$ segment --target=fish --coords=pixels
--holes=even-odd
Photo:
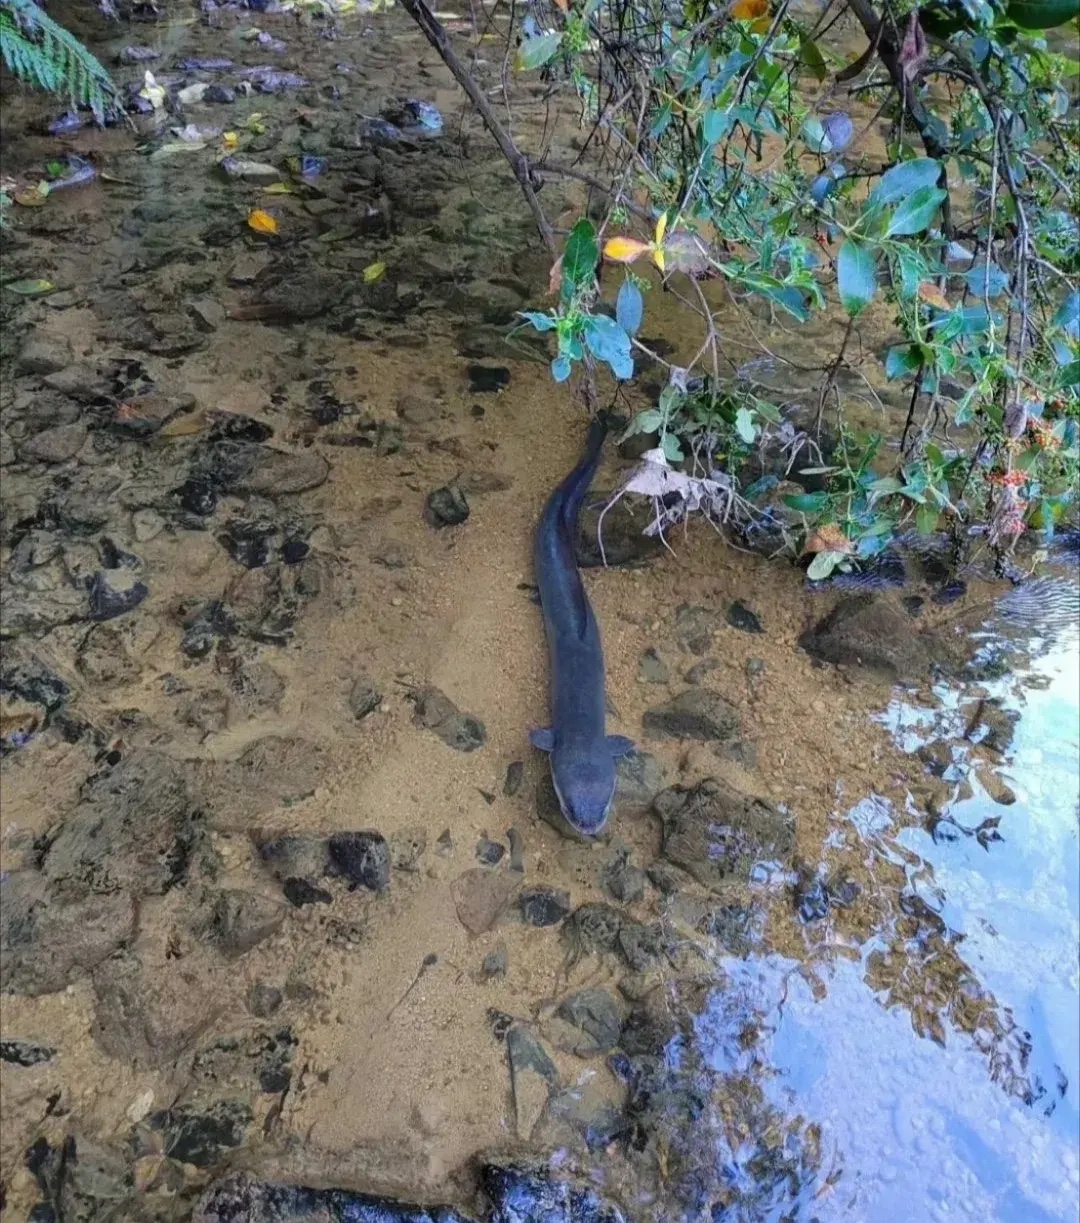
[[[636,749],[629,737],[606,734],[605,667],[599,626],[582,582],[574,551],[579,515],[600,460],[608,425],[605,418],[597,416],[590,425],[583,457],[551,494],[538,521],[534,538],[534,567],[549,654],[551,727],[530,731],[529,738],[533,747],[550,754],[551,777],[563,816],[573,829],[584,836],[594,836],[604,829],[612,809],[616,784],[615,759]]]

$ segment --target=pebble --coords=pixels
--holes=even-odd
[[[461,490],[453,486],[445,486],[434,490],[428,495],[425,505],[425,517],[432,526],[439,528],[463,524],[468,518],[470,511],[467,499]]]
[[[559,923],[569,914],[571,906],[569,893],[545,886],[536,886],[522,891],[519,897],[519,906],[523,920],[528,924],[538,927],[548,927]]]
[[[147,1088],[135,1098],[126,1111],[126,1117],[132,1124],[136,1124],[142,1120],[149,1114],[153,1107],[155,1097],[153,1089]]]
[[[86,442],[87,430],[83,425],[76,423],[56,426],[42,431],[21,444],[18,449],[19,457],[27,461],[35,461],[49,463],[63,463],[74,457]]]
[[[163,517],[155,511],[147,508],[135,511],[132,515],[132,526],[135,539],[139,542],[147,542],[159,535],[166,525]]]

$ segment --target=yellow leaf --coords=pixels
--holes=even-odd
[[[771,16],[767,15],[751,23],[749,27],[751,32],[759,34],[767,33],[771,26],[772,22]]]
[[[663,273],[665,270],[665,254],[663,248],[655,245],[652,250],[652,259],[656,267]]]
[[[804,554],[827,552],[835,552],[847,554],[853,551],[853,546],[840,527],[834,524],[825,524],[812,533],[805,542]]]
[[[555,0],[555,3],[562,13],[567,13],[569,9],[569,0]]]
[[[951,310],[951,305],[938,286],[933,281],[920,283],[918,290],[918,296],[921,301],[943,310]]]
[[[731,16],[737,20],[755,20],[767,14],[769,10],[768,0],[734,0],[729,11]]]
[[[35,207],[44,205],[49,195],[49,184],[43,180],[34,187],[14,194],[13,198],[16,203],[25,207]]]
[[[364,284],[371,284],[376,282],[382,278],[385,274],[387,269],[385,263],[380,261],[367,266],[363,271],[362,276]]]
[[[666,231],[668,222],[667,212],[665,211],[659,218],[656,225],[654,240],[654,246],[658,248],[662,245]],[[657,265],[662,267],[662,264]]]
[[[650,250],[650,244],[627,237],[623,236],[610,239],[605,243],[603,250],[603,257],[610,261],[621,263],[631,263]]]
[[[276,182],[268,185],[262,189],[264,194],[278,195],[293,194],[293,189],[288,183],[282,182]]]
[[[228,131],[223,133],[223,144],[226,151],[231,152],[237,149],[239,142],[239,138],[237,133],[233,131]]]
[[[247,223],[251,229],[258,233],[269,235],[277,234],[279,228],[277,220],[270,214],[264,210],[256,209],[250,212],[247,219]]]

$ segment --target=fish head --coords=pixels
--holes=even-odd
[[[551,771],[554,788],[564,817],[575,830],[587,836],[595,835],[602,830],[610,813],[615,791],[616,778],[614,761],[609,751],[586,752],[579,750],[561,752],[557,746],[551,755]]]

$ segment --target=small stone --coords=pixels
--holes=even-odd
[[[304,879],[290,877],[285,880],[283,886],[283,892],[287,901],[294,907],[299,908],[316,903],[332,903],[332,894]]]
[[[670,670],[655,648],[649,648],[643,654],[639,664],[639,676],[643,682],[653,684],[667,684],[670,679]]]
[[[524,779],[524,765],[522,761],[513,761],[508,765],[503,787],[503,794],[507,797],[513,797],[519,792]]]
[[[425,505],[425,517],[430,524],[439,529],[464,523],[469,518],[470,508],[463,492],[455,486],[445,486],[435,490],[428,495]]]
[[[823,880],[813,874],[801,874],[795,885],[794,894],[796,910],[801,922],[807,924],[822,920],[828,916],[830,907],[830,897]]]
[[[50,1061],[56,1056],[57,1049],[29,1041],[10,1038],[0,1040],[0,1060],[9,1064],[27,1068]]]
[[[509,385],[511,376],[509,368],[501,366],[488,366],[477,364],[470,364],[467,369],[468,381],[468,388],[471,393],[499,393]]]
[[[604,989],[588,988],[580,990],[566,998],[558,1007],[557,1016],[571,1028],[570,1039],[555,1040],[558,1046],[580,1057],[589,1057],[609,1052],[618,1044],[623,1018],[619,1005]]]
[[[551,1087],[558,1084],[558,1072],[552,1060],[540,1042],[522,1024],[513,1024],[506,1033],[506,1041],[517,1134],[520,1140],[528,1141],[546,1107]]]
[[[148,1116],[153,1107],[155,1096],[153,1088],[147,1088],[132,1101],[125,1114],[130,1123],[135,1125]]]
[[[478,843],[476,851],[477,858],[483,865],[494,866],[498,864],[504,856],[506,851],[502,844],[483,837]]]
[[[354,717],[359,720],[373,713],[381,704],[382,696],[376,688],[374,683],[366,673],[361,673],[354,679],[348,698],[348,705]]]
[[[135,511],[132,515],[132,525],[134,537],[138,543],[147,542],[157,537],[166,526],[164,518],[153,509],[146,508]]]
[[[504,978],[508,970],[508,951],[504,942],[500,941],[495,948],[484,956],[481,966],[481,977],[485,980]]]
[[[688,669],[683,677],[688,684],[696,686],[704,684],[712,673],[721,668],[721,664],[717,659],[705,658]]]
[[[240,1146],[253,1122],[252,1110],[247,1103],[234,1100],[220,1100],[206,1107],[194,1105],[181,1106],[151,1119],[155,1129],[163,1129],[165,1147],[172,1159],[201,1168],[210,1167],[220,1161],[227,1151]]]
[[[209,936],[226,957],[233,958],[241,956],[277,932],[282,924],[286,912],[278,901],[258,893],[240,889],[227,889],[218,894],[212,903]]]
[[[111,429],[120,434],[138,437],[149,437],[156,433],[174,417],[182,413],[191,411],[197,403],[193,395],[169,396],[156,392],[149,392],[126,400],[118,406],[110,422]]]
[[[85,443],[87,436],[87,429],[83,425],[75,423],[57,426],[41,431],[19,446],[19,457],[25,461],[35,461],[49,463],[60,463],[68,461],[76,455]]]
[[[129,569],[100,570],[94,577],[89,588],[89,619],[99,622],[111,619],[130,612],[144,601],[149,592],[147,585]]]
[[[752,611],[740,600],[736,600],[730,605],[726,614],[726,621],[732,627],[745,632],[759,634],[765,632],[757,615]]]
[[[330,863],[327,843],[325,838],[301,834],[287,834],[260,842],[259,848],[260,854],[279,881],[291,876],[313,879],[320,878],[328,872]]]
[[[469,496],[476,495],[483,495],[508,490],[512,483],[511,478],[492,472],[468,471],[462,471],[454,479],[453,486]]]
[[[416,425],[428,424],[438,418],[441,410],[439,405],[432,400],[409,394],[399,396],[396,406],[397,414],[408,423]]]
[[[645,872],[629,863],[629,851],[624,850],[617,852],[601,872],[601,881],[606,891],[616,899],[626,903],[633,903],[644,897]]]
[[[110,390],[108,382],[95,370],[83,364],[74,364],[44,377],[43,382],[49,388],[82,402],[88,402],[108,395]]]
[[[197,328],[205,332],[212,332],[217,330],[225,321],[227,317],[224,307],[214,298],[205,295],[192,299],[188,304],[188,309]]]
[[[390,882],[390,852],[386,840],[376,831],[367,830],[355,832],[345,832],[332,835],[328,843],[329,858],[333,871],[349,880],[351,886],[361,886],[374,891],[384,891]]]
[[[710,690],[698,687],[688,689],[669,703],[646,712],[643,718],[643,728],[647,734],[663,739],[691,739],[703,741],[723,741],[738,734],[740,720],[738,712],[724,697]]]
[[[268,1018],[277,1012],[283,1001],[283,994],[280,989],[265,982],[256,982],[251,986],[247,996],[247,1006],[249,1013],[258,1018]]]
[[[451,894],[459,921],[470,934],[479,935],[491,928],[506,907],[515,886],[514,882],[506,873],[491,871],[478,866],[463,873],[451,884]]]
[[[291,495],[312,489],[323,484],[329,475],[330,466],[326,459],[313,451],[292,453],[259,447],[257,456],[249,473],[236,482],[235,487],[241,491],[267,496]]]
[[[664,787],[665,781],[663,767],[655,756],[645,751],[635,750],[616,759],[616,803],[634,806],[649,806],[659,791]]]
[[[674,637],[680,649],[698,655],[704,655],[711,646],[713,635],[720,626],[720,617],[718,613],[706,607],[683,604],[676,609],[674,628]]]
[[[15,362],[15,372],[28,374],[47,375],[63,369],[72,364],[74,360],[74,353],[70,342],[66,337],[50,335],[43,331],[37,330],[29,334],[22,347]]]
[[[486,730],[483,723],[472,715],[462,712],[443,692],[431,686],[413,692],[411,698],[414,704],[414,721],[437,735],[450,747],[457,751],[468,752],[476,750],[486,742]]]
[[[546,927],[558,924],[571,912],[570,893],[545,886],[536,886],[522,891],[519,897],[519,905],[522,917],[527,924],[538,927]]]

